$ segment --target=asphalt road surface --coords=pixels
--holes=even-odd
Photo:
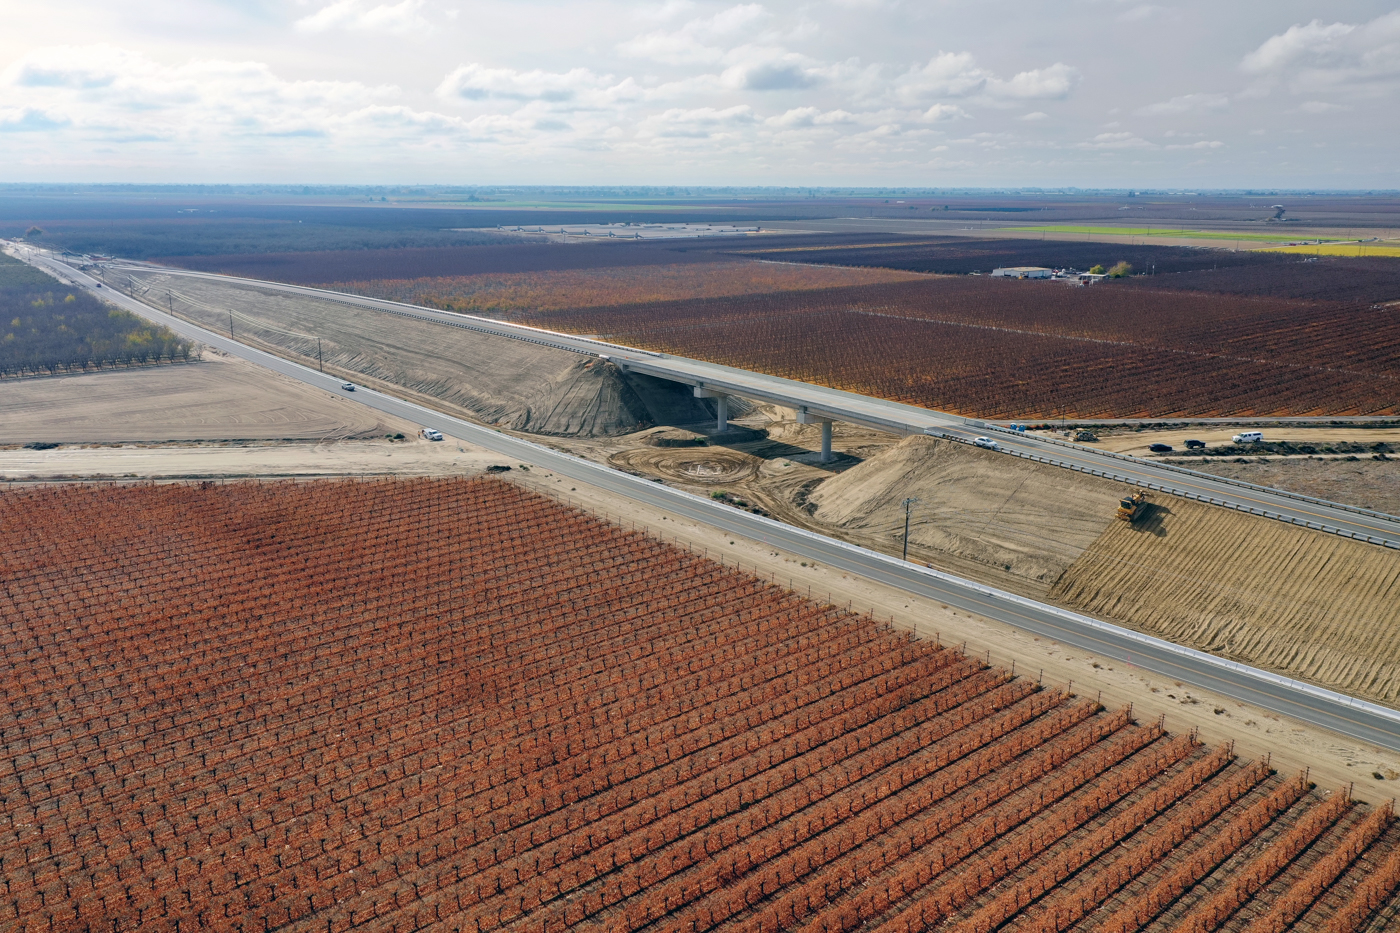
[[[903,434],[927,433],[969,443],[982,434],[993,436],[1003,452],[1110,479],[1386,546],[1400,549],[1400,518],[1367,510],[1210,475],[1184,468],[1031,435],[1017,434],[987,422],[697,360],[639,350],[610,343],[468,315],[437,311],[400,303],[301,286],[288,285],[132,263],[118,263],[109,268],[109,279],[120,280],[122,268],[239,283],[333,300],[410,317],[521,339],[595,356],[605,356],[626,369],[722,393],[808,411],[811,416]]]
[[[428,409],[363,387],[351,394],[340,392],[341,380],[253,348],[171,316],[111,288],[101,289],[107,299],[181,334],[303,382],[478,445],[645,504],[780,548],[791,553],[995,620],[1064,644],[1206,689],[1391,750],[1400,751],[1400,712],[1161,640],[1068,611],[783,524]],[[30,261],[86,288],[99,283],[88,275],[43,257],[27,256]]]

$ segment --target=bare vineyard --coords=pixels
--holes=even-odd
[[[1400,315],[1394,307],[1359,307],[1353,304],[1174,292],[1114,286],[1078,290],[1057,284],[962,277],[822,290],[537,313],[532,323],[849,390],[925,407],[989,417],[1136,417],[1393,413],[1400,410],[1400,369],[1396,368]]]
[[[1400,887],[1400,829],[1387,809],[1373,810],[1183,736],[877,625],[494,479],[8,489],[0,502],[0,646],[0,739],[0,926],[21,930],[954,930],[1361,929]]]

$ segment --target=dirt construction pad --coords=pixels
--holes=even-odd
[[[133,370],[7,381],[0,393],[0,446],[34,443],[112,443],[154,441],[329,439],[381,435],[387,432],[383,419],[372,410],[269,372],[244,361],[207,354],[202,362]]]

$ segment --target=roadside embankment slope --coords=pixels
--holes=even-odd
[[[317,366],[322,361],[327,371],[386,383],[488,423],[532,433],[563,436],[609,436],[629,433],[662,421],[695,422],[709,417],[709,408],[680,385],[625,375],[613,366],[584,355],[401,316],[335,301],[213,280],[182,278],[153,273],[137,276],[145,297],[196,323],[223,331],[232,326],[235,335]]]
[[[1147,516],[1135,523],[1112,522],[1055,584],[1049,597],[1074,609],[1192,647],[1392,705],[1400,701],[1400,552],[1256,517],[1173,498],[1155,502]]]
[[[824,482],[811,495],[815,522],[838,532],[881,541],[880,550],[899,545],[903,532],[905,497],[918,498],[910,516],[910,558],[938,563],[935,552],[974,562],[998,573],[982,577],[994,583],[1003,573],[1036,585],[1042,594],[1100,535],[1112,518],[1122,487],[1115,483],[926,436],[913,436]]]

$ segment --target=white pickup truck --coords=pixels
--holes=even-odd
[[[420,436],[431,441],[443,441],[444,437],[442,433],[434,429],[425,427],[420,432]]]

